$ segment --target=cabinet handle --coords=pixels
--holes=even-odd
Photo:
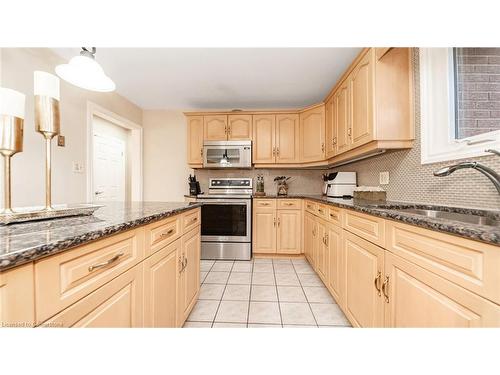
[[[289,206],[293,206],[293,203],[285,202],[284,205]]]
[[[333,145],[336,145],[337,143],[337,137],[334,137],[333,140]]]
[[[374,280],[374,285],[378,293],[379,298],[381,295],[381,290],[380,286],[381,280],[381,271],[378,271],[376,278]]]
[[[184,256],[183,262],[183,266],[182,270],[184,270],[187,266],[188,262],[188,258],[185,258]]]
[[[276,227],[276,217],[275,219],[274,217],[273,222],[274,227]]]
[[[339,217],[335,214],[330,213],[330,217],[333,219],[337,220],[338,218]]]
[[[166,233],[162,233],[160,236],[160,238],[164,238],[169,236],[170,235],[174,232],[174,231],[173,227],[172,229],[169,229]]]
[[[321,146],[322,152],[324,152],[325,146],[323,142]]]
[[[347,132],[348,136],[351,136],[351,128],[348,128]]]
[[[278,146],[276,149],[276,154],[278,157],[280,153],[279,148]]]
[[[385,280],[382,286],[382,291],[384,295],[385,301],[387,303],[389,303],[389,295],[387,294],[387,290],[389,286],[389,276],[387,276],[386,275]]]
[[[181,256],[179,256],[179,262],[178,260],[179,266],[179,274],[182,273],[183,269],[184,269],[183,266],[183,260]]]
[[[228,135],[231,135],[231,127],[229,124],[228,129]]]
[[[276,156],[276,149],[277,148],[273,147],[272,155],[275,156]]]
[[[278,217],[277,222],[278,228],[280,225],[280,217],[279,219]]]
[[[108,260],[104,262],[98,264],[92,265],[88,267],[88,271],[91,272],[95,270],[96,269],[102,268],[112,264],[113,263],[119,260],[119,258],[123,256],[124,254],[123,252],[115,255],[115,256]]]
[[[200,151],[200,156],[203,156],[203,148],[201,148]]]
[[[267,203],[260,203],[261,206],[268,206],[271,204]]]
[[[325,235],[325,246],[328,246],[329,240],[329,236],[327,235]]]
[[[199,219],[196,217],[194,218],[190,221],[190,224],[194,223]]]

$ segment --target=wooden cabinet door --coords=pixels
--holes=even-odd
[[[318,262],[319,242],[320,241],[318,233],[318,220],[319,219],[314,216],[313,215],[312,230],[312,253],[311,251],[312,263],[313,267],[317,273]]]
[[[228,115],[228,140],[252,140],[252,115],[240,114],[242,115]]]
[[[357,147],[367,143],[374,139],[373,118],[373,73],[374,67],[373,56],[373,52],[371,49],[362,59],[353,70],[348,79],[350,83],[351,121],[350,133],[351,144],[351,148]]]
[[[327,159],[333,157],[336,153],[337,131],[336,119],[335,102],[335,96],[333,96],[325,103],[325,141],[326,147],[325,153]]]
[[[159,327],[172,328],[176,327],[177,321],[177,295],[178,267],[177,256],[181,249],[181,238],[160,250],[144,261],[144,326],[155,328]]]
[[[384,250],[373,244],[351,233],[343,230],[343,247],[345,263],[345,313],[353,325],[360,327],[382,327],[384,322],[384,301],[381,294],[377,290],[376,285],[380,287],[381,283],[375,283],[378,276],[383,274],[383,269]]]
[[[325,152],[325,107],[324,105],[305,111],[300,114],[300,158],[301,162],[311,162],[324,160]]]
[[[258,254],[264,253],[265,254],[272,254],[276,253],[277,240],[276,235],[277,229],[276,224],[276,210],[267,208],[258,208],[254,209],[253,220],[253,253]]]
[[[343,264],[342,237],[342,228],[336,225],[328,224],[327,229],[327,238],[328,266],[327,264],[328,271],[327,286],[337,303],[343,306],[343,280],[345,276],[344,271]]]
[[[317,219],[317,256],[316,269],[318,274],[322,280],[326,283],[327,281],[327,273],[328,261],[327,257],[328,255],[327,242],[326,238],[327,234],[326,224],[325,221]]]
[[[203,160],[203,151],[204,131],[203,116],[187,116],[188,136],[188,164],[202,164]]]
[[[277,253],[286,254],[301,254],[301,244],[302,240],[301,236],[302,230],[302,210],[277,210]]]
[[[180,301],[178,300],[182,315],[182,325],[187,318],[196,301],[200,287],[200,264],[201,236],[200,227],[198,227],[185,234],[182,238],[182,258],[181,263],[184,263],[182,268],[180,280],[180,286],[181,292],[179,293]]]
[[[139,264],[125,272],[64,310],[41,325],[49,327],[69,327],[110,328],[120,328],[143,327],[143,265]]]
[[[297,163],[299,160],[299,114],[283,114],[281,115],[276,115],[276,163]]]
[[[211,115],[209,116],[204,116],[204,132],[205,140],[214,141],[227,140],[228,126],[227,119],[227,115]]]
[[[388,298],[385,309],[385,326],[390,327],[451,327],[455,328],[478,327],[500,327],[500,306],[493,303],[441,277],[403,259],[385,250],[385,274],[388,278],[386,286],[386,291]]]
[[[304,253],[306,258],[313,267],[314,267],[312,254],[313,250],[313,238],[314,220],[314,216],[307,212],[304,215]]]
[[[35,322],[35,304],[34,281],[34,271],[33,262],[7,271],[0,272],[0,327],[17,327],[17,324],[23,323],[27,327],[31,327]]]
[[[350,133],[349,96],[349,86],[346,80],[339,88],[334,95],[334,112],[336,128],[336,137],[335,141],[336,145],[335,155],[340,154],[348,150],[350,146],[350,139],[348,133]]]
[[[274,115],[253,115],[253,164],[264,163],[269,163],[273,164],[276,160],[275,156],[276,140],[275,142],[276,116]]]

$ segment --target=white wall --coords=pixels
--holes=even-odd
[[[184,201],[183,195],[188,193],[188,175],[194,171],[187,166],[187,127],[185,117],[181,111],[148,110],[143,112],[144,166],[144,201]]]
[[[0,53],[1,83],[3,87],[11,88],[26,94],[26,113],[24,131],[24,148],[22,153],[17,154],[12,157],[12,200],[13,206],[44,205],[44,167],[44,140],[41,134],[34,132],[33,70],[41,70],[53,73],[56,65],[65,61],[47,48],[3,48]],[[93,102],[137,124],[142,124],[142,109],[115,93],[96,93],[81,89],[61,81],[61,132],[66,138],[66,148],[58,147],[53,139],[53,190],[52,195],[54,203],[77,203],[86,201],[86,174],[87,101]],[[84,173],[78,174],[72,172],[72,161],[77,161],[84,164]],[[3,179],[3,162],[0,175]],[[3,198],[3,185],[0,192]]]

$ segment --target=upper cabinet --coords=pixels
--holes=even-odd
[[[335,105],[334,97],[333,96],[325,103],[325,141],[326,145],[325,149],[325,154],[326,158],[330,158],[334,156],[336,151],[337,135],[337,128],[334,105]]]
[[[350,114],[351,118],[350,125],[348,129],[350,148],[354,148],[367,143],[372,140],[374,135],[373,126],[373,80],[374,58],[373,53],[369,52],[362,58],[349,76],[348,80],[350,91]]]
[[[218,141],[227,140],[228,128],[228,122],[227,115],[213,115],[209,116],[204,116],[204,128],[205,140],[212,141]]]
[[[293,167],[336,165],[357,159],[368,157],[389,149],[412,148],[414,138],[413,109],[413,74],[410,48],[367,48],[361,52],[322,103],[305,109],[266,111],[219,112],[215,113],[191,112],[185,114],[188,118],[188,162],[191,167],[199,169],[202,165],[202,141],[252,140],[252,162],[256,167],[279,168],[283,164]]]
[[[299,114],[280,114],[276,116],[276,162],[280,164],[287,163],[295,163],[299,162]]]
[[[324,160],[325,156],[325,105],[320,105],[300,113],[300,158],[301,162],[315,162]]]
[[[276,127],[276,120],[275,115],[271,114],[266,115],[253,115],[253,164],[272,164],[276,162],[275,156],[276,154],[275,133]]]
[[[187,116],[188,136],[188,164],[193,167],[197,166],[201,166],[203,161],[203,151],[204,131],[204,127],[203,116]]]
[[[227,140],[252,140],[252,115],[243,114],[241,115],[228,115]]]
[[[205,135],[204,139],[210,141],[241,140],[252,140],[252,115],[244,114],[240,115],[217,115],[203,116],[204,120],[204,129]]]
[[[259,115],[253,115],[253,163],[261,165],[264,164],[276,164],[299,163],[299,114],[261,114]]]

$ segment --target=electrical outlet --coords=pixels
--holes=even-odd
[[[78,162],[74,161],[72,165],[72,169],[73,173],[83,173],[84,169],[83,164],[80,162]]]
[[[388,185],[389,183],[389,172],[387,171],[383,171],[385,172],[380,172],[379,177],[379,181],[380,185]]]

